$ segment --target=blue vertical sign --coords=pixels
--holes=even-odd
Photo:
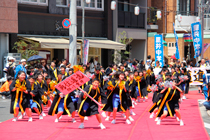
[[[202,32],[201,27],[201,26],[200,22],[195,22],[197,23],[192,23],[191,26],[193,42],[195,53],[194,59],[195,58],[196,58],[201,54],[202,50],[202,37],[201,30]]]
[[[176,59],[180,59],[179,51],[178,44],[178,37],[175,30],[175,26],[173,22],[174,32],[176,43],[175,42],[176,47],[176,51],[175,55]]]
[[[157,60],[158,61],[160,62],[160,66],[163,67],[164,65],[164,58],[163,43],[163,36],[161,35],[155,35],[155,40],[154,44],[155,50],[155,65]]]

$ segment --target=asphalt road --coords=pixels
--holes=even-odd
[[[14,117],[12,116],[14,115],[10,114],[9,109],[10,111],[10,99],[5,99],[3,100],[0,96],[0,123],[2,122],[10,119]],[[200,111],[203,119],[204,125],[207,131],[207,132],[209,135],[210,137],[210,115],[209,117],[204,106],[203,105],[199,105]],[[190,88],[191,92],[193,90],[197,90],[197,87],[192,87]],[[198,100],[198,102],[200,102],[203,100]]]

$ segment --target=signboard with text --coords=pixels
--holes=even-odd
[[[155,35],[155,40],[154,44],[155,50],[155,65],[157,60],[158,61],[159,61],[161,67],[165,66],[164,65],[164,59],[163,44],[163,36],[161,35]]]
[[[78,71],[72,75],[71,76],[67,78],[63,81],[56,85],[55,88],[59,90],[61,92],[66,95],[70,93],[76,89],[77,88],[81,86],[90,80],[88,77],[81,72],[79,71]]]
[[[194,58],[200,57],[198,56],[201,54],[202,50],[202,37],[201,30],[201,26],[200,22],[195,22],[197,23],[192,23],[191,26],[193,41],[194,51],[195,49],[195,54]]]

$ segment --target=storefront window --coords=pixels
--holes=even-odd
[[[88,62],[89,62],[91,57],[93,57],[95,60],[95,57],[98,57],[98,62],[101,63],[101,49],[99,48],[91,48],[90,46],[89,51]]]

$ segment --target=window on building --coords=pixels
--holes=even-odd
[[[168,47],[168,56],[170,56],[174,55],[174,54],[176,51],[175,42],[169,42],[168,45],[169,49]]]
[[[175,43],[172,43],[172,47],[176,46],[175,45]]]
[[[102,4],[103,4],[102,0],[97,0],[97,8],[102,8]]]
[[[85,9],[98,10],[103,10],[104,8],[104,0],[91,0],[90,4],[87,4],[85,1]],[[77,6],[78,8],[82,8],[82,4],[81,6],[83,0],[77,0]]]
[[[56,6],[68,6],[68,1],[66,0],[56,0]]]
[[[19,2],[17,3],[30,4],[39,5],[48,6],[48,0],[16,0]]]
[[[101,49],[99,48],[94,48],[90,47],[89,50],[88,59],[88,63],[90,61],[91,57],[96,58],[94,57],[98,57],[98,62],[101,63]]]
[[[118,3],[118,11],[129,11],[129,9],[131,9],[129,5],[127,4],[122,3],[122,2],[129,3],[129,1],[127,0],[117,0],[121,3]]]
[[[168,47],[175,47],[175,42],[169,42],[168,45]]]
[[[87,4],[85,1],[85,9],[96,10],[104,10],[104,0],[91,0],[90,4]],[[70,3],[69,0],[56,0],[56,6],[67,7],[69,4]],[[78,0],[76,1],[77,7],[78,8],[82,8],[82,1],[84,0]]]
[[[190,8],[191,4],[190,6],[190,0],[177,0],[177,11],[178,13],[177,14],[185,15],[189,15],[194,14],[190,12],[191,9]]]
[[[81,0],[77,0],[77,6],[81,6]]]

